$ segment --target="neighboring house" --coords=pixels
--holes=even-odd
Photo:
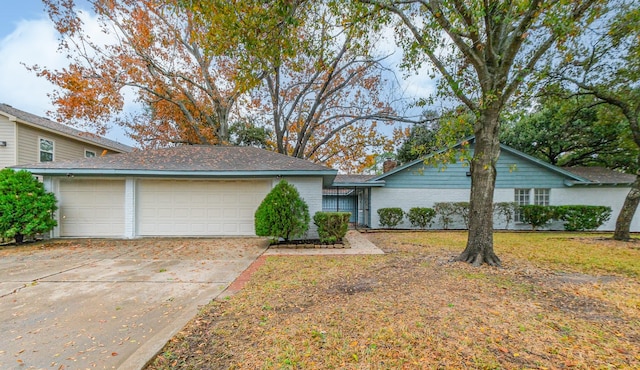
[[[311,162],[252,147],[206,146],[186,146],[110,155],[103,157],[39,163],[17,166],[42,176],[46,187],[55,194],[59,202],[59,209],[56,213],[58,225],[52,232],[52,237],[103,237],[130,238],[150,236],[254,236],[254,211],[277,182],[284,179],[296,186],[302,197],[308,203],[310,215],[322,210],[322,189],[331,185],[337,171]],[[312,223],[307,237],[317,237],[317,231]]]
[[[45,162],[98,156],[117,153],[130,152],[133,148],[97,135],[77,130],[70,127],[17,109],[5,104],[0,104],[0,168],[35,162]]]
[[[325,204],[327,209],[353,212],[357,203],[357,223],[373,228],[380,228],[377,210],[381,208],[400,207],[406,212],[413,207],[433,207],[435,202],[469,202],[471,181],[468,163],[464,161],[441,166],[427,164],[422,160],[416,160],[376,176],[337,176],[331,189],[325,189]],[[599,230],[614,230],[615,221],[635,176],[597,167],[561,168],[546,163],[502,144],[501,154],[496,166],[497,174],[494,196],[494,202],[515,202],[520,205],[529,204],[552,205],[603,205],[612,207],[612,217]],[[509,224],[509,229],[530,229],[530,226],[517,221]],[[640,216],[635,216],[632,225],[632,231],[640,231]],[[494,222],[497,229],[505,228],[505,221],[496,215]],[[406,219],[397,227],[410,228],[410,224]],[[458,222],[451,228],[465,228],[464,223]],[[442,228],[437,218],[431,228]],[[473,154],[473,139],[470,139],[469,153]],[[562,228],[561,224],[555,223],[550,228]],[[337,204],[346,206],[342,210]]]

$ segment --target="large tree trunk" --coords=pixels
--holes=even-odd
[[[640,174],[636,175],[636,179],[626,197],[625,201],[616,221],[616,226],[613,238],[616,240],[621,240],[625,241],[630,239],[630,231],[631,223],[637,208],[640,202]]]
[[[502,261],[494,254],[493,245],[493,201],[496,176],[496,165],[500,152],[500,148],[498,136],[499,118],[499,110],[484,111],[478,124],[482,127],[476,130],[474,155],[471,164],[471,189],[469,219],[469,229],[467,245],[464,251],[454,260],[468,262],[476,266],[486,263],[492,266],[500,266]]]

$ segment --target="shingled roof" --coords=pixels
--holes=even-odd
[[[24,124],[72,138],[89,143],[118,152],[130,152],[134,149],[127,145],[87,132],[78,130],[66,125],[52,121],[48,119],[20,110],[6,104],[0,103],[0,114],[8,116],[10,120],[16,120]]]
[[[173,175],[187,174],[192,175],[214,173],[218,175],[242,173],[248,175],[259,172],[265,175],[269,174],[290,173],[308,174],[315,173],[326,174],[335,176],[337,171],[322,165],[298,158],[291,157],[254,147],[191,145],[184,145],[176,147],[138,151],[129,153],[114,154],[109,156],[60,161],[38,163],[27,165],[16,166],[16,168],[23,168],[37,174],[61,174],[67,172],[99,175],[100,174],[158,174],[169,173]]]
[[[563,167],[563,169],[574,174],[587,179],[593,183],[600,184],[630,184],[634,182],[636,178],[636,176],[632,174],[628,174],[602,167],[590,167],[578,166],[576,167]]]

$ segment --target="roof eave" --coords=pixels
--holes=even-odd
[[[565,180],[564,184],[568,187],[575,187],[573,186],[580,187],[631,187],[634,183],[624,182],[609,183],[597,182],[585,182]]]
[[[248,170],[240,171],[210,171],[206,170],[202,171],[192,170],[151,170],[129,169],[90,169],[68,168],[34,168],[15,166],[13,168],[26,170],[34,174],[46,176],[67,176],[71,175],[96,176],[138,176],[142,177],[151,176],[155,177],[159,176],[176,177],[235,177],[258,176],[331,176],[335,177],[337,170],[264,170],[252,171]]]
[[[331,186],[333,188],[365,187],[384,187],[386,183],[382,180],[377,181],[357,182],[332,183]]]
[[[80,141],[87,144],[100,147],[119,153],[127,153],[121,149],[111,145],[108,145],[89,140],[80,136],[71,135],[67,133],[57,130],[36,124],[30,122],[16,117],[4,112],[2,112],[8,116],[10,121],[22,124],[41,130],[45,131],[76,140]],[[132,151],[135,148],[129,147]]]

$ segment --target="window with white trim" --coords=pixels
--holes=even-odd
[[[533,189],[514,189],[514,199],[515,203],[519,206],[528,205],[542,205],[546,206],[549,205],[550,193],[550,189],[546,188],[537,188]],[[515,214],[515,222],[522,222],[522,215],[518,210]]]
[[[48,139],[40,138],[39,143],[39,154],[40,162],[46,162],[53,161],[54,159],[54,141]]]
[[[549,204],[550,193],[550,189],[534,189],[534,203],[532,204],[539,205],[548,206]]]
[[[85,150],[85,158],[91,158],[96,157],[96,152],[94,151],[89,150]]]

